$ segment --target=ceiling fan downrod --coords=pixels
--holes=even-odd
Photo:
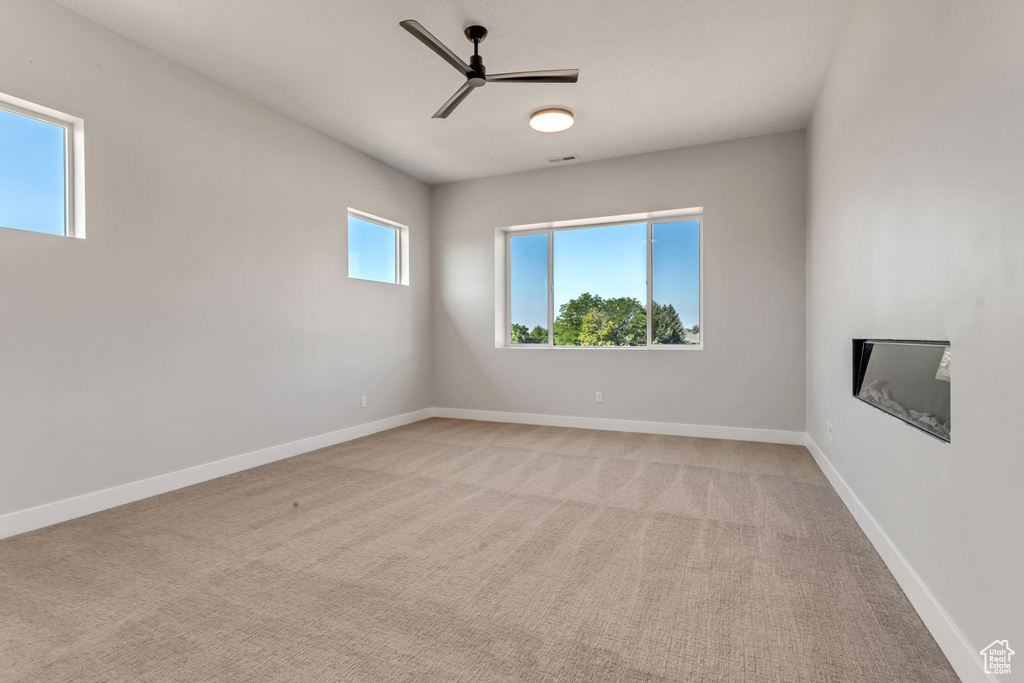
[[[483,63],[482,57],[479,54],[479,44],[487,37],[487,29],[482,26],[474,25],[466,28],[464,32],[468,40],[472,42],[474,47],[474,51],[470,59],[469,65],[473,72],[469,77],[469,84],[473,87],[481,87],[486,84],[486,68]]]

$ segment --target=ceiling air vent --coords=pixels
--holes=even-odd
[[[578,154],[571,154],[569,155],[549,158],[546,160],[550,163],[561,163],[580,160]]]

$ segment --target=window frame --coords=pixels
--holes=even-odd
[[[504,302],[503,347],[517,349],[596,350],[677,350],[698,351],[704,349],[704,224],[703,207],[696,208],[654,212],[602,218],[555,222],[539,225],[516,226],[499,229],[504,255]],[[556,318],[554,303],[554,282],[553,263],[554,233],[574,230],[642,224],[646,226],[646,291],[647,343],[643,346],[558,346],[554,344],[554,322]],[[695,344],[652,344],[653,322],[652,317],[653,285],[653,226],[658,224],[694,221],[698,222],[698,264],[699,278],[698,307],[699,342]],[[513,237],[533,235],[548,234],[547,257],[548,318],[547,322],[548,340],[546,344],[514,344],[511,340],[511,272],[511,241]]]
[[[0,227],[21,232],[85,239],[84,158],[84,120],[16,97],[0,93],[0,108],[7,112],[63,128],[65,132],[64,137],[64,235],[57,235],[32,229]]]
[[[392,284],[409,285],[409,267],[408,250],[409,246],[408,231],[408,226],[381,217],[348,207],[346,221],[346,274],[349,279],[388,285]],[[395,234],[395,281],[389,281],[375,280],[357,277],[350,274],[350,240],[348,219],[354,218],[394,230]]]

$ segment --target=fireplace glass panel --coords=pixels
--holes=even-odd
[[[854,340],[854,396],[883,411],[946,442],[950,442],[950,348],[948,342],[899,341],[887,340]]]

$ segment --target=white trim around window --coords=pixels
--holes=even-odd
[[[703,206],[685,209],[641,213],[504,227],[495,230],[495,344],[497,348],[564,350],[653,350],[660,351],[683,350],[703,350],[705,340],[704,307],[704,233]],[[584,346],[555,344],[555,328],[554,237],[557,232],[581,229],[607,227],[646,224],[646,344],[631,346]],[[699,245],[698,341],[694,343],[652,343],[653,322],[652,309],[654,281],[653,230],[656,224],[697,221]],[[511,240],[514,236],[547,234],[547,343],[512,343],[512,253]]]
[[[349,207],[347,211],[347,217],[352,217],[395,230],[395,272],[396,276],[394,284],[409,285],[409,227],[403,224]],[[356,279],[363,278],[355,278],[350,273],[349,277]],[[384,284],[391,284],[389,281]]]
[[[65,183],[64,213],[65,219],[64,236],[85,239],[84,120],[4,93],[0,93],[0,108],[8,112],[60,127],[65,130],[64,141],[64,169]]]

